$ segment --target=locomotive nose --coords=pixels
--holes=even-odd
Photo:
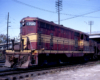
[[[18,52],[14,51],[11,50],[10,52],[10,49],[8,53],[6,50],[6,61],[4,66],[9,67],[16,68],[14,67],[18,68],[22,68],[20,67],[27,68],[28,66],[30,61],[30,57],[31,51],[27,52],[26,51],[22,51]]]

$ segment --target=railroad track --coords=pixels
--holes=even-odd
[[[10,71],[6,71],[8,72],[4,71],[6,72],[0,72],[0,80],[32,80],[32,78],[36,76],[45,74],[49,73],[53,73],[62,71],[67,70],[75,70],[79,68],[86,67],[91,67],[92,66],[100,63],[100,59],[99,61],[93,61],[82,64],[80,64],[68,65],[66,66],[67,65],[57,67],[44,68],[40,69],[37,69],[33,70],[35,69],[27,70],[18,70],[16,71],[17,70]]]

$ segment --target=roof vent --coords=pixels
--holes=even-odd
[[[51,23],[54,23],[52,20]]]
[[[64,25],[59,25],[62,26]]]

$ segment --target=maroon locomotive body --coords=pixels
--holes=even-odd
[[[8,64],[10,68],[12,66],[24,68],[31,66],[38,65],[42,66],[45,65],[50,65],[62,63],[69,61],[73,58],[78,58],[88,56],[94,56],[94,53],[98,53],[94,49],[95,46],[97,50],[97,45],[96,41],[95,44],[92,44],[92,40],[90,41],[89,42],[89,38],[88,34],[69,28],[65,27],[62,25],[55,24],[54,22],[50,22],[39,18],[29,17],[24,17],[20,22],[21,26],[20,29],[21,45],[20,43],[21,48],[10,50],[6,50],[6,61],[5,66],[8,66]],[[16,59],[15,61],[14,63],[14,59]]]

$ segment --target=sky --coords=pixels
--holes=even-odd
[[[0,0],[0,34],[7,34],[7,16],[9,11],[9,27],[8,31],[10,38],[13,38],[19,36],[20,32],[20,20],[23,18],[28,16],[33,17],[38,17],[45,20],[50,21],[52,21],[58,24],[58,15],[57,10],[55,6],[55,2],[58,0]],[[92,21],[93,23],[91,30],[93,32],[91,33],[100,32],[100,0],[62,0],[62,10],[60,12],[60,24],[70,28],[84,32],[90,32],[90,28],[89,21]]]

